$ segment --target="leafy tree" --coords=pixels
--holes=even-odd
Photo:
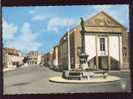
[[[23,62],[24,63],[26,63],[28,61],[28,57],[24,57]]]

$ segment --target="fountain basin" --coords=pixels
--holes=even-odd
[[[120,77],[108,75],[106,78],[98,77],[100,78],[91,78],[79,80],[72,80],[66,79],[60,76],[51,77],[50,76],[49,81],[59,83],[68,83],[68,84],[72,83],[77,84],[82,84],[80,83],[84,84],[87,83],[85,84],[90,83],[100,83],[109,82],[116,81],[120,80]]]

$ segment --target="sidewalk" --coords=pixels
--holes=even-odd
[[[116,72],[130,72],[129,68],[128,70],[111,70],[107,72],[113,72],[111,73]]]
[[[26,64],[24,65],[23,65],[20,67],[11,67],[5,68],[4,67],[3,72],[14,70],[18,68],[24,68],[29,66]]]
[[[107,76],[106,78],[98,77],[100,78],[91,78],[79,80],[71,80],[65,79],[60,76],[51,77],[50,76],[49,81],[59,83],[70,83],[79,84],[83,83],[81,84],[90,83],[100,83],[111,82],[120,80],[120,77],[114,76],[109,76],[111,75]]]
[[[18,67],[7,67],[9,68],[5,68],[4,67],[3,72],[14,70]]]

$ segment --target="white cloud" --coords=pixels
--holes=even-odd
[[[2,19],[3,23],[2,25],[3,29],[3,38],[6,39],[13,39],[15,34],[16,33],[18,28],[16,28],[18,27],[11,23],[8,23],[4,18]]]
[[[32,20],[35,21],[42,21],[47,19],[48,17],[44,15],[36,15],[32,17]]]
[[[41,48],[41,43],[37,41],[38,37],[38,34],[32,32],[30,24],[27,22],[25,22],[20,30],[20,32],[19,36],[15,37],[15,38],[12,42],[8,43],[8,47],[12,47],[20,50],[23,51],[28,52],[26,51],[33,50],[38,50],[39,48],[40,46]]]
[[[30,10],[29,12],[30,14],[34,14],[36,12],[34,10]]]
[[[63,27],[68,26],[76,25],[77,23],[77,21],[73,19],[66,18],[54,17],[50,19],[47,26],[47,30],[50,31],[54,32],[58,32],[59,29]]]

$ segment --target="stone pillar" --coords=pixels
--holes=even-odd
[[[81,30],[82,28],[81,33],[81,53],[85,53],[85,39],[84,35],[85,31],[84,22],[83,18],[81,18]]]
[[[81,29],[80,34],[81,32],[81,52],[79,56],[80,58],[80,68],[83,69],[83,70],[88,68],[87,60],[88,56],[85,52],[85,37],[84,33],[85,33],[84,21],[82,17],[81,16],[81,21],[80,26],[81,24]]]
[[[120,33],[118,37],[119,45],[119,68],[122,69],[123,69],[122,64],[123,66],[122,61],[122,45],[121,36]]]
[[[111,66],[110,53],[110,43],[109,34],[107,39],[108,41],[107,40],[108,46],[108,70],[111,70]]]
[[[99,66],[98,55],[98,50],[97,46],[98,48],[97,42],[98,36],[97,38],[98,35],[96,33],[95,40],[96,52],[96,69],[99,69],[98,64]]]

